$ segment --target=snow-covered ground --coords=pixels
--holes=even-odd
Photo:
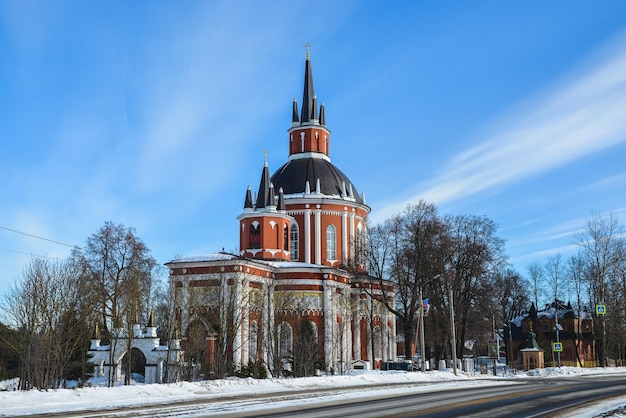
[[[457,377],[450,370],[444,371],[417,372],[379,371],[364,371],[345,376],[327,376],[303,378],[266,379],[262,380],[233,378],[221,380],[198,382],[182,382],[171,384],[139,384],[109,388],[98,386],[76,389],[64,389],[45,391],[30,390],[25,392],[13,390],[16,381],[0,382],[0,416],[12,416],[93,409],[96,405],[105,405],[109,408],[127,406],[139,407],[199,398],[216,399],[226,396],[266,394],[276,392],[295,392],[309,389],[334,388],[347,390],[356,386],[405,383],[419,386],[421,383],[424,391],[432,390],[432,385],[436,383],[438,388],[450,388],[472,385],[500,385],[505,382],[501,378],[488,375],[459,373]],[[625,368],[609,368],[587,369],[562,367],[542,369],[515,375],[519,377],[568,376],[586,374],[626,373]],[[580,410],[577,418],[598,416],[610,411],[614,411],[626,406],[626,393],[623,398]],[[406,390],[401,386],[391,386],[387,391],[398,393]],[[611,417],[626,417],[618,412],[614,412]]]

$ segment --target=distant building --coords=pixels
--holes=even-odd
[[[184,347],[190,347],[192,339],[201,343],[195,360],[209,366],[224,352],[234,364],[243,365],[259,360],[276,365],[277,357],[289,369],[301,321],[308,321],[314,330],[320,362],[326,370],[340,372],[367,361],[371,367],[396,358],[396,318],[381,304],[382,292],[379,284],[355,279],[353,272],[363,271],[364,263],[359,254],[366,236],[366,222],[370,209],[352,181],[330,161],[330,131],[327,127],[324,104],[319,105],[314,92],[310,55],[306,54],[303,98],[300,109],[294,99],[287,143],[289,154],[288,161],[271,175],[266,158],[255,197],[250,186],[246,191],[242,213],[238,217],[240,250],[238,254],[223,253],[179,258],[166,263],[170,270],[170,283],[174,292],[178,326],[182,333]],[[390,301],[393,297],[393,289],[389,284],[385,290]]]
[[[509,315],[512,335],[505,330],[505,339],[507,358],[512,355],[516,365],[520,367],[522,359],[520,355],[522,349],[528,348],[529,332],[535,332],[537,346],[545,351],[545,366],[558,366],[558,353],[553,351],[553,342],[561,342],[560,362],[562,366],[587,367],[592,367],[596,366],[595,347],[595,342],[593,330],[593,319],[590,313],[585,309],[574,309],[569,303],[565,305],[562,301],[556,300],[537,311],[533,303],[528,310],[521,312],[514,312]]]

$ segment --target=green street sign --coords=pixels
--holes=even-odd
[[[602,304],[598,304],[597,306],[596,304],[596,314],[599,315],[606,315],[606,305]]]
[[[552,342],[553,352],[563,352],[563,347],[562,342]]]
[[[497,343],[489,343],[488,347],[489,351],[489,357],[493,358],[497,358],[498,356],[498,347]]]

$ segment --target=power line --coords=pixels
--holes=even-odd
[[[49,259],[49,257],[41,255],[30,253],[22,251],[8,249],[4,248],[0,248],[1,251],[5,251],[10,252],[27,255],[33,256],[35,257]]]
[[[19,234],[46,241],[65,246],[73,248],[77,247],[76,245],[72,245],[64,243],[50,239],[27,233],[8,228],[0,226],[0,229],[2,229]]]

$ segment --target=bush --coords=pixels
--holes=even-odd
[[[260,359],[254,362],[250,362],[246,365],[242,365],[238,371],[236,375],[239,377],[244,378],[251,377],[257,379],[266,379],[268,376],[267,368],[263,360]]]

